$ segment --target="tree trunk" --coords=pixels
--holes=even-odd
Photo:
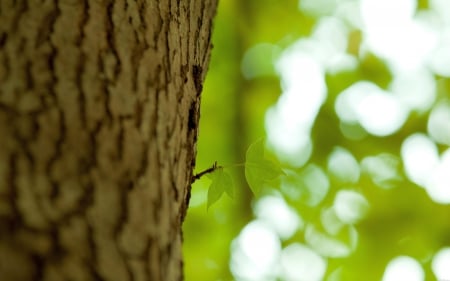
[[[211,25],[216,6],[216,0],[0,0],[0,281],[56,280],[118,280],[182,280],[181,227],[188,203],[190,183],[195,160],[201,86],[209,60]]]

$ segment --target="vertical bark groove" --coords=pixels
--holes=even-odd
[[[192,170],[195,160],[201,86],[209,59],[211,25],[216,6],[216,0],[96,0],[92,1],[52,0],[35,1],[19,0],[0,0],[0,275],[2,280],[118,280],[182,280],[181,237],[181,224],[187,208]]]

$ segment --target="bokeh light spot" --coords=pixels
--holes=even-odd
[[[275,276],[276,273],[273,270],[278,260],[281,249],[280,241],[275,232],[266,224],[258,220],[255,220],[246,225],[237,238],[232,242],[232,255],[230,263],[231,270],[234,276],[247,280],[265,280]]]
[[[337,0],[300,0],[299,3],[299,9],[310,15],[318,17],[319,16],[327,15],[331,14],[334,10],[336,6],[337,2]]]
[[[353,156],[348,150],[339,147],[334,149],[328,159],[328,169],[329,173],[342,182],[356,183],[359,180],[360,172],[359,164]]]
[[[358,193],[354,191],[350,190],[340,190],[336,195],[333,206],[337,216],[341,221],[345,223],[352,224],[356,223],[362,219],[367,213],[369,208],[369,203],[365,197]]]
[[[413,16],[415,12],[417,5],[416,0],[398,0],[394,1],[388,0],[361,0],[361,12],[364,20],[366,24],[369,28],[375,28],[380,24],[384,27],[389,27],[390,24],[398,22],[406,21],[410,20]]]
[[[450,204],[450,149],[447,149],[442,155],[439,163],[435,169],[432,172],[428,181],[427,180],[426,189],[428,194],[432,200],[438,203],[443,204]]]
[[[308,53],[320,63],[328,73],[337,73],[345,70],[347,71],[356,69],[358,65],[357,59],[347,53],[349,30],[343,21],[336,17],[327,17],[319,20],[314,30],[311,40],[309,40],[314,46],[308,50]]]
[[[331,235],[329,235],[320,231],[313,225],[307,225],[305,232],[305,239],[308,245],[312,248],[318,253],[323,256],[333,258],[341,258],[349,256],[353,251],[357,245],[358,237],[358,233],[354,227],[348,227],[347,237],[344,242]]]
[[[357,123],[358,121],[357,109],[359,105],[363,100],[365,96],[365,93],[373,92],[378,90],[378,87],[374,84],[370,82],[366,81],[360,81],[355,83],[340,93],[336,100],[335,105],[335,110],[337,114],[341,121],[348,123]]]
[[[282,192],[289,198],[295,201],[299,201],[309,206],[317,206],[324,199],[328,192],[330,185],[328,177],[320,167],[311,164],[307,166],[300,172],[286,171],[286,176],[282,177],[281,188]]]
[[[443,24],[448,25],[450,24],[450,2],[447,0],[429,0],[429,5],[432,10],[439,15],[440,20],[443,21]]]
[[[427,25],[417,20],[413,19],[417,5],[417,1],[413,0],[400,0],[396,1],[384,0],[361,0],[361,12],[364,23],[364,30],[368,47],[378,56],[387,60],[394,70],[404,70],[415,69],[422,66],[436,45],[437,39],[436,33]]]
[[[380,88],[379,90],[366,94],[356,110],[360,124],[370,133],[377,136],[387,136],[392,134],[399,130],[406,120],[408,112],[392,94],[382,91]]]
[[[448,248],[443,248],[437,252],[433,258],[431,267],[432,267],[433,272],[438,280],[450,280],[450,247],[446,247]]]
[[[440,33],[439,40],[437,46],[434,51],[430,60],[430,64],[433,71],[437,74],[446,77],[450,77],[450,52],[448,52],[450,45],[450,27],[446,27],[446,30]]]
[[[285,248],[282,252],[281,257],[281,263],[282,273],[285,281],[316,281],[323,280],[327,266],[327,261],[315,252],[310,248],[304,245],[298,243],[294,243]]]
[[[423,270],[420,264],[414,259],[410,257],[406,256],[400,256],[390,261],[386,268],[382,281],[397,281],[401,280],[416,281],[425,281],[425,275]]]
[[[395,133],[404,123],[409,113],[404,105],[391,93],[384,91],[372,82],[365,81],[361,81],[355,83],[339,94],[335,104],[335,110],[341,121],[348,123],[354,123],[358,122],[367,132],[377,136],[385,136]]]
[[[402,178],[399,171],[400,169],[400,159],[394,155],[386,153],[383,153],[376,156],[369,156],[364,158],[361,163],[362,168],[365,173],[369,174],[373,182],[380,187],[387,189],[395,187],[399,183]]]
[[[303,179],[304,185],[307,191],[306,195],[304,199],[307,204],[311,206],[315,206],[323,200],[327,193],[329,189],[330,185],[328,177],[325,173],[320,167],[313,165],[309,165],[304,171],[301,175],[302,179]]]
[[[438,164],[439,160],[439,157],[436,145],[424,134],[417,133],[408,137],[403,143],[401,149],[401,154],[407,176],[410,180],[423,187],[426,185],[429,176]]]
[[[450,145],[450,103],[446,102],[443,102],[434,107],[429,117],[427,126],[428,128],[428,132],[433,139],[438,143],[444,144],[446,145]]]
[[[436,94],[436,83],[435,79],[430,71],[423,69],[419,70],[404,72],[397,72],[390,86],[391,91],[395,94],[402,104],[406,106],[410,110],[415,110],[419,112],[425,112],[431,107],[435,100]]]
[[[331,235],[336,235],[341,231],[344,226],[343,222],[339,219],[336,213],[334,208],[330,207],[330,208],[323,209],[321,213],[321,221],[322,225],[327,233]]]
[[[324,79],[324,71],[318,62],[308,56],[307,54],[297,51],[293,48],[284,52],[277,64],[277,68],[281,75],[282,79],[282,86],[284,90],[276,105],[269,109],[266,116],[266,127],[269,145],[276,148],[275,152],[282,161],[289,163],[294,166],[301,166],[307,161],[312,150],[312,144],[310,138],[310,132],[318,111],[326,96],[326,87]]]
[[[290,238],[299,228],[303,228],[304,223],[299,217],[297,213],[290,207],[287,204],[280,196],[266,196],[257,201],[255,208],[255,212],[257,217],[261,220],[265,222],[275,230],[280,237],[280,238],[284,240]]]

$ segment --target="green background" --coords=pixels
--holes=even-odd
[[[307,163],[299,167],[290,167],[288,163],[281,163],[283,168],[291,172],[293,182],[297,181],[300,192],[305,188],[304,179],[312,168],[324,171],[330,185],[329,190],[318,204],[308,204],[306,196],[293,196],[276,182],[260,194],[254,196],[246,183],[243,166],[236,165],[226,169],[232,176],[236,192],[233,199],[225,195],[207,211],[207,195],[210,179],[204,176],[193,184],[190,206],[183,228],[185,277],[187,281],[206,280],[240,280],[230,272],[231,244],[244,227],[255,218],[253,209],[259,198],[272,193],[282,197],[303,220],[306,225],[321,228],[321,217],[333,202],[337,193],[343,189],[356,191],[367,199],[368,207],[363,219],[354,225],[346,226],[333,237],[347,244],[352,243],[350,232],[354,230],[358,233],[358,240],[349,255],[337,258],[327,257],[327,267],[324,280],[381,280],[386,267],[390,260],[398,256],[410,256],[420,263],[426,275],[426,280],[435,280],[431,267],[433,255],[443,247],[450,246],[450,209],[448,205],[433,202],[423,189],[407,178],[400,154],[403,141],[409,136],[418,132],[427,134],[427,124],[430,112],[412,112],[403,126],[395,133],[385,137],[379,137],[368,134],[361,140],[352,140],[344,136],[339,128],[339,119],[335,112],[336,97],[345,89],[354,83],[363,80],[371,81],[381,88],[386,88],[392,79],[392,72],[384,60],[371,53],[361,56],[357,56],[364,33],[356,28],[350,31],[347,50],[349,54],[356,54],[358,66],[349,72],[326,73],[327,98],[316,118],[311,133],[313,152]],[[313,29],[320,19],[331,15],[326,6],[316,13],[302,11],[297,0],[221,0],[215,22],[213,40],[214,46],[209,70],[204,87],[202,98],[196,173],[211,167],[216,160],[222,166],[244,163],[246,150],[255,140],[266,136],[265,126],[266,110],[275,104],[282,93],[279,76],[275,70],[274,63],[287,47],[300,38],[310,38]],[[387,182],[378,182],[362,169],[361,174],[356,181],[346,181],[346,175],[331,174],[327,166],[328,157],[338,147],[345,148],[361,166],[363,158],[384,154],[395,171],[395,175]],[[449,98],[450,82],[448,78],[435,75],[438,93],[434,104]],[[283,248],[293,243],[307,244],[304,227],[297,230],[293,236],[280,242]],[[419,1],[417,9],[428,9],[428,1]],[[267,157],[276,160],[276,150],[267,150]],[[438,148],[441,153],[449,147],[439,143]],[[246,78],[243,72],[243,67],[251,76]],[[338,3],[344,1],[321,1]]]

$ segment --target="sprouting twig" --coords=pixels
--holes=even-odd
[[[222,168],[222,167],[217,165],[217,160],[211,167],[199,173],[198,173],[192,177],[191,183],[193,183],[197,180],[201,178],[203,176],[207,174],[211,173],[220,168]]]

